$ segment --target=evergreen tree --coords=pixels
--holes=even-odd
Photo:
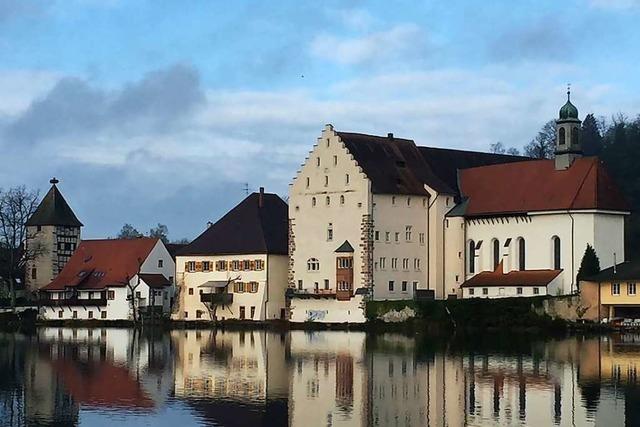
[[[578,280],[581,280],[585,278],[590,277],[600,272],[600,264],[599,259],[594,248],[588,243],[581,262],[577,277]]]
[[[602,150],[603,143],[603,139],[601,134],[599,125],[593,114],[589,113],[585,118],[582,124],[581,136],[584,155],[587,156],[598,156]]]

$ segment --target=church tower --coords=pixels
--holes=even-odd
[[[578,117],[578,109],[570,102],[570,88],[567,91],[567,101],[561,108],[559,112],[559,118],[556,122],[555,170],[564,170],[569,168],[575,159],[582,157],[583,153],[580,135],[581,122]]]
[[[25,277],[26,289],[30,291],[36,291],[51,282],[59,273],[65,265],[75,250],[80,240],[80,230],[83,225],[78,219],[62,195],[57,187],[58,180],[54,178],[49,181],[52,185],[32,216],[26,221],[27,233],[26,243],[27,253],[37,254],[31,259],[27,259]]]

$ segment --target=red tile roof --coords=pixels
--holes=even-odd
[[[567,170],[556,170],[554,160],[534,160],[465,169],[460,171],[461,192],[468,200],[464,216],[483,216],[541,211],[594,209],[624,211],[630,211],[628,203],[607,172],[603,164],[595,157],[585,157],[576,160]]]
[[[132,278],[139,271],[139,264],[146,259],[159,240],[154,238],[139,238],[135,239],[89,240],[82,241],[59,275],[50,283],[42,289],[46,291],[63,290],[67,287],[75,287],[81,289],[103,289],[107,287],[121,287],[126,286],[127,278]]]
[[[505,274],[503,271],[503,265],[501,262],[495,271],[487,271],[479,273],[464,282],[461,286],[462,288],[475,287],[518,286],[528,287],[526,286],[546,286],[558,276],[562,270],[534,270],[512,271]]]

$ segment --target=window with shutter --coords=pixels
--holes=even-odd
[[[250,269],[251,271],[255,271],[256,269],[256,262],[252,260],[251,262],[250,260]]]
[[[195,271],[198,272],[202,272],[202,262],[196,262],[195,265]]]

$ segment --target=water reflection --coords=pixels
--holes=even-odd
[[[274,333],[262,331],[235,332],[196,330],[151,333],[117,328],[94,329],[45,328],[32,335],[0,333],[0,425],[164,425],[287,426],[385,426],[584,425],[629,426],[640,425],[640,397],[637,366],[640,361],[640,335],[616,335],[601,337],[574,337],[550,341],[510,340],[488,344],[486,339],[476,342],[454,338],[442,341],[391,334],[372,335],[359,332],[306,332]]]

